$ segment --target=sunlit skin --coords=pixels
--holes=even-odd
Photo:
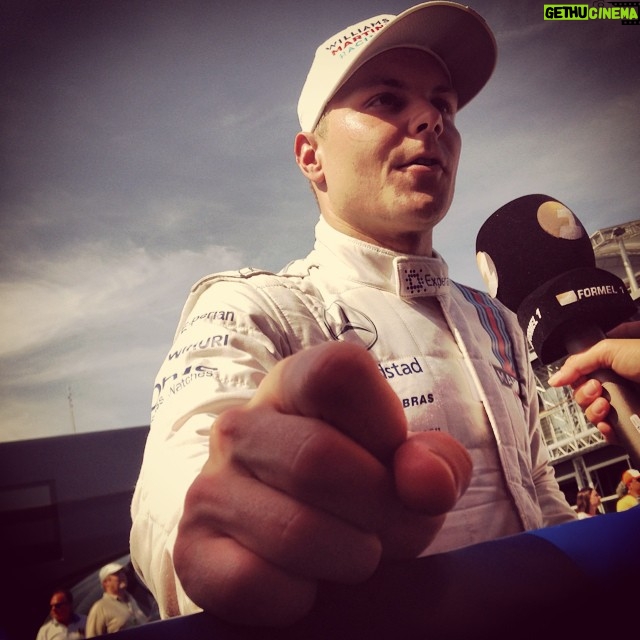
[[[455,126],[457,96],[444,69],[434,57],[422,50],[403,48],[384,52],[366,63],[349,79],[328,104],[324,117],[314,133],[300,133],[296,138],[295,148],[298,165],[313,185],[322,214],[331,226],[351,236],[400,252],[418,255],[432,255],[432,230],[445,215],[452,201],[461,147],[461,137]]]
[[[174,551],[175,568],[190,599],[206,610],[233,622],[285,626],[307,613],[313,604],[319,581],[355,583],[370,577],[383,557],[412,558],[428,545],[441,528],[446,515],[469,484],[472,466],[468,452],[446,432],[420,432],[409,438],[402,404],[365,349],[345,342],[326,342],[283,359],[266,376],[247,405],[222,412],[212,429],[209,458],[188,491]]]

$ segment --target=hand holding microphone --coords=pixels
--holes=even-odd
[[[607,339],[601,341],[582,353],[570,356],[564,363],[559,371],[549,378],[549,384],[555,387],[569,385],[573,387],[575,400],[585,411],[586,417],[609,439],[615,439],[615,433],[606,420],[611,408],[609,401],[604,397],[602,384],[588,375],[599,369],[609,369],[626,379],[640,384],[640,322],[631,322],[620,326],[609,333]]]
[[[536,194],[516,199],[497,210],[481,227],[476,242],[478,265],[490,293],[515,313],[529,343],[542,363],[549,364],[574,353],[580,360],[569,360],[569,369],[577,361],[586,365],[594,356],[590,349],[596,348],[595,357],[603,363],[588,372],[598,382],[593,390],[579,382],[578,400],[583,408],[589,407],[589,418],[604,424],[604,416],[615,434],[615,440],[626,449],[635,466],[640,465],[640,389],[635,372],[627,380],[616,372],[622,366],[626,372],[638,361],[636,345],[605,344],[596,347],[613,328],[632,317],[637,310],[622,281],[613,274],[595,267],[595,258],[589,237],[581,223],[565,205],[546,195]],[[563,373],[560,381],[575,374]],[[626,355],[618,350],[635,349]],[[576,382],[585,371],[576,374]],[[599,392],[603,394],[603,400],[597,400]]]

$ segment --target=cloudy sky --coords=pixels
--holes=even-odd
[[[276,269],[309,251],[317,213],[313,199],[293,160],[292,141],[297,130],[296,101],[316,46],[342,27],[381,13],[399,13],[411,4],[397,0],[235,0],[0,0],[0,441],[5,441],[148,424],[152,380],[170,344],[189,285],[206,273],[248,265]],[[495,30],[500,52],[498,67],[487,88],[457,118],[465,142],[453,208],[435,234],[436,248],[447,258],[453,278],[483,288],[475,263],[475,236],[484,219],[508,200],[529,193],[548,193],[571,207],[589,231],[639,218],[637,188],[640,165],[640,26],[622,26],[619,21],[544,22],[543,0],[510,2],[469,0]]]

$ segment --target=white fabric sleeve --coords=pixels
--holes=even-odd
[[[172,347],[159,372],[154,387],[150,428],[142,465],[132,503],[131,557],[134,567],[158,602],[161,618],[194,612],[199,610],[184,592],[174,571],[173,550],[186,492],[206,461],[209,448],[209,433],[216,416],[226,409],[246,403],[266,373],[280,359],[288,354],[287,337],[277,321],[278,309],[269,308],[269,301],[250,287],[222,280],[189,298]]]

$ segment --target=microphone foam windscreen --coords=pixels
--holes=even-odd
[[[567,206],[553,198],[543,194],[533,194],[520,197],[504,205],[488,218],[479,231],[476,241],[476,257],[478,266],[491,296],[495,297],[513,311],[517,311],[523,299],[543,283],[569,270],[584,267],[595,267],[595,259],[590,239],[582,224]]]

